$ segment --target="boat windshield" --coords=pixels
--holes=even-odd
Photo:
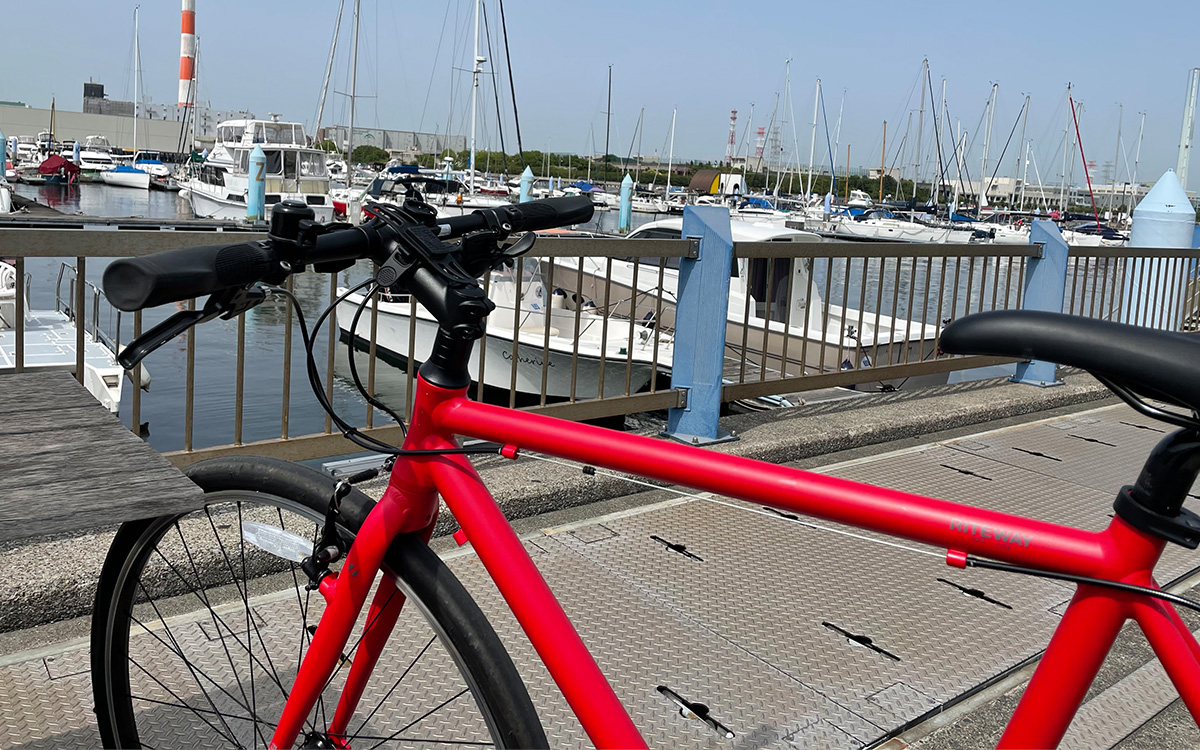
[[[266,143],[300,145],[305,145],[305,138],[303,126],[297,123],[269,122],[254,122],[253,127],[253,143]]]
[[[91,150],[112,150],[108,140],[105,136],[93,135],[94,136],[87,136],[84,148]]]
[[[266,174],[274,176],[282,176],[287,179],[308,178],[323,178],[327,176],[324,153],[317,151],[305,151],[268,149],[263,151],[266,158]],[[237,152],[238,169],[244,173],[248,173],[250,153],[248,149],[242,149]]]

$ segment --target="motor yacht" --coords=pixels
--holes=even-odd
[[[266,185],[265,208],[268,221],[273,206],[285,200],[299,200],[314,209],[317,221],[327,222],[333,219],[333,201],[329,194],[330,184],[325,152],[308,146],[302,123],[280,122],[274,115],[272,120],[229,120],[218,124],[216,143],[201,165],[193,165],[190,174],[179,181],[191,203],[193,211],[198,217],[231,220],[245,220],[249,182],[249,159],[254,147],[261,147],[266,157],[265,181]]]

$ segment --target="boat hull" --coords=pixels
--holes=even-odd
[[[624,352],[613,352],[603,359],[592,353],[576,352],[559,333],[563,329],[551,325],[552,336],[547,337],[543,315],[534,320],[526,313],[518,333],[515,353],[512,329],[498,324],[513,312],[500,309],[494,313],[487,335],[472,351],[469,367],[474,383],[479,380],[481,353],[483,362],[482,378],[486,386],[506,391],[514,388],[519,394],[536,395],[543,393],[550,399],[594,399],[600,395],[602,372],[604,397],[614,397],[639,391],[650,383],[654,362],[627,357]],[[438,323],[419,305],[415,319],[410,314],[411,304],[381,303],[376,328],[376,344],[383,358],[401,363],[423,363],[431,353]],[[370,310],[364,311],[354,331],[349,330],[354,313],[363,297],[352,294],[338,309],[338,325],[344,337],[363,343],[370,340],[371,320]],[[564,311],[563,328],[575,317],[573,311]],[[671,361],[665,351],[658,366],[662,370]]]
[[[123,172],[112,171],[100,172],[100,177],[101,181],[108,185],[146,190],[149,189],[150,181],[150,174],[143,172],[121,171]]]

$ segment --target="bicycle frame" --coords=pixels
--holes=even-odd
[[[1044,570],[1156,586],[1152,572],[1166,543],[1115,518],[1104,531],[1092,532],[685,446],[469,401],[462,390],[442,389],[419,378],[405,449],[457,448],[456,435],[501,443],[509,459],[526,449],[881,532],[947,549],[947,564],[961,566],[971,554]],[[431,534],[441,494],[588,735],[597,748],[647,746],[466,455],[405,456],[397,461],[390,485],[361,528],[339,576],[321,583],[329,603],[300,669],[270,746],[291,747],[337,664],[391,539],[402,533]],[[1200,647],[1172,606],[1154,598],[1087,584],[1079,586],[1000,742],[1001,747],[1054,746],[1060,741],[1123,623],[1132,618],[1141,627],[1193,717],[1200,721]],[[383,611],[392,589],[382,584],[371,606],[365,634],[329,731],[336,741],[343,732],[398,613]]]

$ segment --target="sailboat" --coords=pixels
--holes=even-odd
[[[128,165],[118,165],[100,173],[100,177],[104,184],[147,190],[150,184],[150,174],[142,169]],[[137,143],[137,111],[138,89],[140,69],[139,62],[138,27],[138,11],[139,5],[135,8],[134,23],[134,95],[135,101],[133,119],[133,139],[135,151]]]

